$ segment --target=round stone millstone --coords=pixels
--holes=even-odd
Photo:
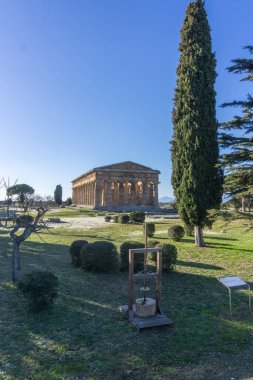
[[[136,301],[136,315],[141,318],[149,318],[154,316],[156,311],[156,300],[151,298],[147,297],[145,301],[144,300],[143,298],[137,298]]]

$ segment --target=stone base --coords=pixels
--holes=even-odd
[[[147,297],[145,301],[145,303],[143,298],[140,298],[136,299],[136,315],[140,318],[149,318],[154,316],[156,312],[156,300],[151,298]]]
[[[102,211],[121,212],[142,211],[145,212],[159,212],[161,211],[159,207],[160,206],[139,205],[141,206],[122,205],[120,206],[97,206],[93,207],[93,209]]]

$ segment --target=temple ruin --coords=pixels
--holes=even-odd
[[[148,210],[158,208],[158,197],[159,171],[130,161],[123,162],[95,168],[83,174],[72,181],[72,202],[77,205],[93,209],[108,210]]]

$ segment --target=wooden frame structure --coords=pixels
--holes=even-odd
[[[127,310],[129,319],[132,324],[139,330],[155,327],[169,326],[173,326],[173,322],[166,316],[162,313],[161,308],[161,286],[162,264],[162,248],[142,248],[138,249],[129,249],[129,266],[128,289],[128,305]],[[156,283],[155,289],[156,307],[156,312],[155,316],[146,319],[138,317],[135,313],[134,296],[134,282],[137,280],[144,280],[146,279],[154,279]],[[134,274],[134,254],[144,254],[145,258],[147,258],[148,253],[157,253],[157,264],[155,273],[140,273]]]

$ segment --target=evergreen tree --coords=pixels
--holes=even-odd
[[[222,193],[222,179],[221,170],[217,168],[219,154],[217,138],[217,125],[215,106],[215,93],[214,86],[216,75],[216,59],[212,52],[210,30],[203,0],[197,0],[189,4],[181,31],[181,39],[179,50],[181,54],[177,72],[177,84],[175,92],[173,116],[174,132],[172,143],[172,160],[173,166],[172,183],[179,208],[180,217],[186,225],[195,227],[195,242],[199,247],[204,245],[202,230],[205,224],[208,210],[220,205]]]
[[[224,103],[221,107],[239,107],[242,113],[241,116],[236,116],[230,121],[221,124],[220,142],[222,147],[229,149],[228,153],[222,155],[222,164],[225,168],[226,175],[225,178],[225,191],[234,197],[242,200],[242,211],[245,211],[245,202],[248,198],[248,206],[253,196],[253,118],[253,100],[252,96],[248,94],[247,99],[242,101],[235,101],[228,103]],[[232,60],[233,66],[229,67],[227,71],[234,73],[246,74],[246,76],[241,79],[245,81],[246,80],[253,81],[253,59],[247,59],[241,58]],[[250,54],[253,54],[253,46],[247,46],[244,48],[248,50]]]
[[[55,190],[54,193],[54,198],[57,205],[61,205],[62,203],[62,187],[61,185],[57,185]]]

